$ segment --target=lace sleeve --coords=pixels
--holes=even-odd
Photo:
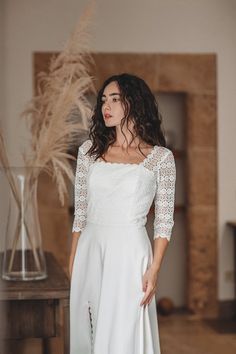
[[[74,198],[74,219],[73,223],[72,232],[78,232],[82,231],[85,227],[86,223],[87,201],[87,178],[89,163],[89,158],[84,154],[85,143],[80,146],[78,151],[76,171],[75,175]]]
[[[155,196],[154,201],[155,208],[154,231],[154,239],[159,237],[166,238],[170,241],[172,229],[174,224],[174,209],[175,191],[176,171],[175,162],[173,154],[171,150],[169,151],[161,162],[157,171],[157,187]]]

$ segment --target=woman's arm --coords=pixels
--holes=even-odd
[[[77,246],[78,241],[81,234],[86,225],[87,201],[87,177],[89,164],[89,160],[85,153],[88,150],[90,142],[88,139],[78,149],[77,161],[75,177],[74,196],[74,219],[72,229],[72,241],[70,254],[69,261],[69,275],[71,278],[75,254]]]
[[[176,171],[175,162],[173,154],[170,150],[162,162],[161,162],[158,170],[157,179],[157,188],[154,201],[155,205],[154,236],[153,260],[151,265],[144,275],[143,278],[143,290],[145,294],[140,305],[145,305],[150,303],[156,291],[158,274],[169,242],[171,237],[171,234],[174,223],[174,207],[175,191]]]
[[[142,305],[146,305],[150,303],[156,291],[157,287],[157,282],[158,276],[162,261],[168,245],[169,241],[165,238],[163,238],[159,237],[154,240],[154,254],[153,261],[151,265],[145,273],[143,277],[143,283],[142,281],[143,288],[143,292],[145,292],[145,294],[140,304],[142,307]]]
[[[159,238],[154,239],[154,251],[153,249],[154,255],[152,265],[151,265],[154,271],[158,273],[161,267],[162,262],[169,242],[167,239],[168,238],[163,238],[159,237]]]

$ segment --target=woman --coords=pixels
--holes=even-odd
[[[171,235],[173,224],[176,171],[173,153],[167,148],[161,126],[161,119],[155,99],[148,86],[142,79],[130,74],[122,74],[110,77],[104,83],[98,94],[97,101],[91,121],[89,139],[79,146],[75,182],[75,214],[73,226],[73,238],[69,266],[71,277],[70,318],[70,354],[159,354],[160,352],[155,296],[158,274]],[[154,231],[154,242],[153,251],[145,226],[148,213],[153,201],[155,208]]]

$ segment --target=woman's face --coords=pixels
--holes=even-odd
[[[124,118],[124,107],[121,101],[120,92],[119,86],[118,86],[117,82],[113,81],[106,86],[103,92],[102,99],[102,113],[105,124],[107,127],[111,127],[115,126],[120,125],[122,118]]]

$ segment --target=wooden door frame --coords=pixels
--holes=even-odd
[[[98,88],[104,80],[111,75],[126,72],[136,74],[144,79],[149,85],[153,92],[174,93],[185,93],[186,110],[185,129],[186,168],[187,174],[186,187],[187,203],[186,207],[187,249],[187,308],[204,317],[216,317],[218,313],[217,288],[217,242],[218,238],[217,221],[217,137],[216,78],[216,54],[184,54],[100,53],[92,53],[97,67],[91,70],[96,79],[95,83]],[[38,53],[34,54],[34,78],[38,72],[47,69],[49,61],[52,55],[57,53]]]

